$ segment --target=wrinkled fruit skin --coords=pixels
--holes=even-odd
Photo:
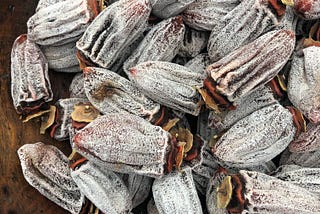
[[[90,6],[94,5],[94,0],[73,0],[72,2],[66,1],[61,1],[46,5],[46,7],[40,6],[34,15],[30,17],[27,23],[28,27],[28,39],[40,45],[60,45],[68,43],[72,41],[76,41],[78,38],[85,30],[97,14],[96,8]]]
[[[103,212],[113,214],[123,213],[128,213],[132,209],[132,205],[129,191],[121,179],[117,174],[110,170],[105,169],[94,164],[89,162],[87,162],[80,166],[71,172],[72,177],[78,186],[81,190],[81,192]]]
[[[304,19],[309,20],[315,20],[320,18],[320,1],[318,0],[294,0],[294,6],[293,6],[295,13]]]
[[[77,47],[83,56],[90,60],[93,63],[107,69],[111,69],[117,62],[127,47],[131,45],[147,27],[147,23],[151,10],[150,4],[148,0],[133,0],[131,1],[121,0],[112,4],[100,13],[88,27],[81,38],[77,43]]]
[[[295,37],[294,32],[287,30],[277,30],[266,33],[247,45],[245,45],[232,52],[220,60],[208,66],[206,70],[208,74],[217,84],[216,88],[219,93],[227,97],[230,102],[233,102],[260,86],[268,82],[277,75],[289,59],[290,56],[293,51],[295,43]]]
[[[213,150],[218,159],[228,165],[240,167],[259,165],[270,160],[282,152],[287,147],[294,137],[296,129],[293,124],[292,117],[289,111],[279,104],[273,104],[275,105],[268,106],[256,111],[255,112],[240,120],[236,123],[226,132],[222,136],[214,146]]]
[[[303,133],[300,134],[297,139],[290,143],[289,148],[290,151],[296,153],[301,153],[317,151],[320,149],[320,126],[319,124],[317,125],[310,123],[307,126],[307,131]]]
[[[320,122],[320,64],[318,59],[320,56],[320,47],[311,46],[303,49],[303,56],[295,55],[292,62],[292,66],[289,74],[288,83],[288,96],[293,105],[299,109],[311,122],[316,123]]]
[[[150,61],[143,63],[141,63],[129,70],[132,74],[132,80],[143,93],[155,101],[163,105],[171,108],[177,110],[194,115],[199,115],[202,102],[200,95],[197,90],[197,88],[201,88],[203,84],[204,76],[185,67],[173,63],[156,61]]]
[[[113,113],[99,117],[77,133],[74,137],[73,140],[75,148],[81,154],[89,160],[103,167],[105,167],[118,172],[127,173],[135,173],[143,175],[146,175],[157,178],[162,177],[165,171],[164,166],[167,160],[167,156],[170,149],[169,143],[171,139],[171,135],[167,132],[163,130],[158,126],[154,126],[145,120],[137,116],[126,113]]]
[[[152,8],[152,13],[161,18],[166,19],[170,17],[178,15],[180,13],[186,9],[189,5],[195,1],[196,0],[150,0]]]
[[[198,197],[192,176],[191,170],[192,169],[188,168],[183,171],[179,173],[172,173],[163,177],[163,178],[155,180],[152,187],[152,191],[155,203],[158,210],[160,214],[171,213],[191,213],[189,214],[197,213],[202,214],[202,210],[200,201]]]
[[[11,55],[11,94],[13,101],[14,106],[18,114],[26,115],[32,112],[40,109],[43,104],[52,100],[53,96],[49,79],[48,70],[48,63],[40,49],[35,43],[27,39],[27,35],[23,34],[16,39],[13,45]]]
[[[43,195],[63,208],[75,214],[80,212],[84,202],[84,198],[76,184],[71,177],[68,158],[60,151],[56,147],[44,144],[40,142],[33,144],[26,144],[18,149],[18,154],[21,164],[23,174],[27,182],[36,189]]]

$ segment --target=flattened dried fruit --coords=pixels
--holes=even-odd
[[[23,174],[28,183],[35,188],[42,194],[63,208],[72,213],[79,213],[84,203],[84,198],[76,184],[71,177],[68,158],[60,151],[56,147],[44,144],[40,142],[33,144],[26,144],[20,148],[19,147],[18,153],[22,168]]]
[[[301,187],[295,185],[289,182],[284,181],[262,173],[250,171],[241,170],[239,174],[231,175],[232,195],[230,202],[228,203],[226,207],[220,207],[225,209],[231,213],[315,213],[320,212],[320,207],[318,202],[319,196]],[[213,199],[208,197],[207,201]],[[225,179],[231,178],[228,175]]]
[[[299,186],[307,190],[320,196],[320,182],[319,178],[320,174],[320,168],[309,168],[296,165],[281,165],[276,171],[273,175],[273,176],[282,180],[285,181],[289,182],[297,186]]]
[[[129,73],[129,69],[139,63],[152,60],[155,61],[167,61],[169,62],[176,56],[183,41],[185,31],[185,27],[182,20],[182,16],[178,16],[163,21],[154,26],[148,33],[141,42],[138,47],[134,50],[129,58],[125,62],[123,68],[129,78],[130,78],[131,74]]]
[[[130,70],[132,76],[132,80],[143,93],[152,99],[161,104],[170,108],[194,115],[198,115],[199,114],[202,103],[201,97],[196,88],[202,88],[204,76],[193,71],[185,67],[173,63],[156,61],[149,61],[144,63],[141,63],[131,69]]]
[[[192,214],[196,213],[198,214],[202,214],[202,210],[200,201],[198,197],[192,176],[192,172],[190,168],[186,168],[185,170],[180,173],[172,173],[154,181],[152,188],[153,197],[157,208],[160,214],[171,213],[188,213]]]
[[[219,21],[212,29],[208,45],[208,53],[212,61],[217,61],[231,52],[253,41],[257,38],[280,24],[280,20],[285,11],[285,7],[280,1],[254,0],[246,0],[237,5],[237,6],[219,20]],[[280,11],[276,11],[272,3],[276,3],[274,6],[280,6]]]
[[[71,175],[75,182],[81,190],[82,193],[100,210],[105,213],[116,214],[124,213],[128,213],[132,208],[132,204],[129,191],[128,189],[121,179],[117,174],[110,170],[104,169],[90,162],[86,162],[71,172]]]
[[[287,88],[288,92],[288,96],[293,105],[299,109],[311,122],[316,123],[320,123],[320,64],[318,59],[320,56],[320,47],[311,46],[303,49],[303,56],[295,55],[292,61],[292,66],[289,75]]]
[[[233,124],[257,110],[270,105],[278,103],[274,97],[272,91],[267,87],[262,87],[239,99],[235,104],[237,107],[235,110],[223,112],[219,114],[211,110],[208,118],[208,122],[209,127],[214,128],[218,132],[222,132],[230,128]]]
[[[283,151],[293,139],[296,129],[293,124],[292,117],[289,111],[279,104],[275,104],[263,108],[256,111],[234,124],[217,142],[213,149],[215,155],[226,164],[233,166],[244,167],[258,165],[270,160]]]
[[[196,0],[150,0],[152,7],[152,13],[161,18],[165,19],[177,15],[187,8],[191,3],[195,1]]]
[[[18,114],[26,115],[36,111],[40,109],[45,103],[52,100],[53,96],[49,79],[48,72],[48,66],[47,61],[44,56],[39,47],[34,43],[27,39],[27,35],[23,34],[16,39],[13,45],[11,56],[11,94],[13,101],[14,106]]]
[[[49,68],[59,72],[80,72],[79,63],[76,56],[77,51],[75,42],[71,42],[66,44],[58,46],[42,46],[41,49],[43,52],[45,56],[48,61]]]
[[[281,156],[280,163],[280,165],[291,165],[291,164],[307,167],[319,168],[320,162],[320,150],[317,150],[312,152],[294,153],[290,153],[290,152],[286,150]]]
[[[99,117],[77,133],[73,138],[74,146],[77,151],[91,161],[99,165],[121,173],[135,173],[152,177],[158,178],[172,171],[174,167],[178,168],[180,163],[178,156],[181,147],[178,141],[167,132],[160,127],[152,125],[142,118],[132,114],[124,113],[110,113]],[[192,159],[184,159],[181,167],[184,168],[186,166],[194,167],[200,164],[202,159],[202,155],[203,142],[199,138],[194,138],[194,146],[192,151],[196,150],[195,155]],[[188,152],[187,157],[190,156]]]
[[[167,161],[167,157],[170,150],[170,145],[171,137],[169,133],[161,129],[161,127],[151,125],[151,124],[140,117],[125,113],[114,113],[105,115],[98,118],[76,134],[73,139],[75,147],[79,153],[86,157],[91,161],[97,164],[122,173],[132,173],[143,174],[155,177],[161,177],[165,171],[165,165]]]
[[[184,10],[182,14],[184,22],[189,26],[195,29],[203,31],[211,31],[223,18],[226,15],[236,7],[240,2],[240,0],[196,0],[188,6],[186,10]]]
[[[149,120],[153,119],[155,115],[160,111],[160,105],[156,103],[144,95],[140,91],[133,83],[117,74],[113,72],[106,69],[90,67],[87,67],[84,71],[84,84],[85,92],[87,96],[90,101],[98,110],[104,114],[110,113],[121,112],[129,112]]]
[[[28,27],[28,39],[38,44],[43,45],[54,45],[65,44],[69,42],[77,40],[77,37],[83,33],[90,23],[98,13],[97,8],[96,0],[75,0],[71,1],[62,1],[51,4],[46,7],[40,9],[31,17],[29,19],[27,23]]]
[[[109,69],[116,63],[128,47],[143,33],[147,26],[147,21],[151,11],[149,0],[135,0],[129,1],[125,0],[121,0],[112,4],[100,13],[90,25],[77,43],[77,47],[81,53],[83,57],[104,68]]]
[[[233,102],[260,86],[270,81],[281,70],[288,60],[294,48],[295,40],[294,32],[287,30],[277,30],[266,33],[254,41],[232,52],[220,60],[207,67],[208,76],[216,83],[215,87],[217,92],[225,96],[229,101]]]

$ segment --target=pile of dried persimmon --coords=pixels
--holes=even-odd
[[[15,109],[25,123],[34,118],[41,118],[41,133],[50,132],[51,137],[59,141],[69,141],[73,151],[69,158],[55,147],[41,142],[23,145],[18,151],[23,173],[27,181],[42,194],[71,213],[131,213],[140,203],[148,203],[146,213],[197,213],[320,213],[320,26],[320,0],[124,0],[108,1],[86,0],[40,0],[34,15],[27,21],[28,33],[18,37],[13,45],[11,59],[12,98]],[[74,72],[75,76],[69,88],[70,97],[53,103],[53,94],[48,72]]]

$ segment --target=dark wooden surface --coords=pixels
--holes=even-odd
[[[68,143],[64,142],[58,142],[51,139],[48,134],[44,135],[39,134],[40,121],[33,121],[26,123],[22,123],[15,111],[13,107],[10,91],[11,78],[10,75],[10,58],[11,48],[15,38],[27,31],[26,23],[29,17],[33,15],[38,0],[0,0],[0,94],[0,149],[0,214],[35,214],[39,213],[54,214],[68,213],[43,196],[28,184],[23,177],[18,157],[16,152],[18,148],[25,144],[29,143],[42,142],[55,145],[67,155],[71,152]],[[55,99],[68,97],[67,90],[73,75],[50,72],[50,78],[53,88]]]

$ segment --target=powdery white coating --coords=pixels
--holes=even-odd
[[[55,147],[50,145],[46,145],[40,142],[33,144],[26,144],[19,148],[18,153],[24,177],[28,183],[39,191],[43,195],[63,208],[72,213],[79,213],[84,202],[84,198],[76,184],[71,177],[68,159],[64,154]]]
[[[299,186],[307,190],[320,196],[320,168],[307,168],[296,165],[282,165],[284,166],[280,166],[273,176],[282,180],[285,181],[289,182],[297,186]]]
[[[294,5],[293,7],[295,11],[295,13],[304,19],[309,20],[315,20],[320,18],[320,1],[318,0],[294,0]]]
[[[85,73],[84,78],[84,84],[85,92],[89,100],[100,112],[104,114],[120,112],[128,112],[137,115],[146,119],[151,120],[154,116],[160,109],[160,105],[156,103],[144,95],[133,83],[117,74],[113,72],[106,69],[90,67],[91,68],[86,68],[91,71]],[[95,94],[99,93],[98,99]]]
[[[84,56],[88,58],[93,62],[109,70],[118,60],[125,51],[147,27],[147,21],[151,12],[151,8],[149,0],[133,0],[129,1],[125,0],[121,0],[112,4],[101,12],[88,27],[83,35],[77,43],[77,48],[81,51]]]
[[[148,197],[151,189],[152,183],[154,179],[146,176],[135,174],[120,174],[121,177],[123,181],[127,187],[129,191],[131,200],[132,200],[132,207],[134,208],[136,207],[145,201]]]
[[[41,49],[46,57],[48,61],[49,68],[59,72],[61,71],[64,72],[80,72],[79,64],[78,60],[76,56],[77,51],[75,42],[71,42],[66,44],[58,46],[42,46]]]
[[[244,196],[248,203],[247,208],[241,213],[311,213],[319,213],[320,211],[319,196],[305,189],[295,185],[289,182],[283,181],[274,177],[258,172],[240,170],[239,174],[244,178],[245,184],[245,189]]]
[[[59,141],[67,140],[69,136],[69,129],[72,125],[72,121],[71,114],[74,110],[74,105],[81,103],[87,103],[88,101],[87,99],[81,98],[67,98],[65,99],[59,99],[55,104],[56,108],[57,106],[58,116],[55,120],[57,124],[57,126],[54,132],[54,138]]]
[[[178,65],[173,63],[156,61],[150,61],[141,63],[131,69],[132,71],[132,80],[143,93],[155,101],[167,107],[197,116],[199,114],[202,102],[200,95],[196,88],[201,88],[203,85],[204,76],[195,72],[194,72],[186,67]]]
[[[269,31],[280,23],[279,18],[270,7],[270,4],[268,0],[247,0],[242,2],[233,9],[221,18],[220,20],[212,29],[208,44],[208,53],[210,57],[213,61],[217,61],[231,52],[253,41],[261,35]]]
[[[311,122],[316,123],[320,123],[320,65],[319,61],[320,53],[320,47],[312,46],[303,49],[303,56],[295,55],[292,61],[292,64],[288,79],[288,83],[287,88],[288,92],[288,96],[293,105],[299,109]]]
[[[24,34],[16,39],[13,45],[11,55],[11,94],[13,101],[14,106],[18,113],[22,114],[29,113],[29,108],[33,108],[43,103],[44,102],[48,102],[52,100],[53,96],[49,79],[48,72],[48,63],[40,49],[36,44],[28,40],[26,35]]]
[[[193,181],[191,168],[187,168],[179,173],[172,173],[167,175],[160,179],[156,179],[153,184],[152,189],[153,197],[157,208],[160,214],[172,213],[181,214],[192,214],[196,213],[198,214],[202,214],[202,209],[200,201],[197,194],[195,186]]]
[[[71,98],[82,98],[87,99],[87,97],[85,93],[84,82],[84,78],[83,73],[79,73],[74,76],[71,83],[69,87],[70,97]]]
[[[184,66],[189,68],[189,69],[202,75],[206,77],[206,73],[205,70],[208,65],[210,65],[210,60],[208,54],[204,53],[196,56],[192,59],[187,62]]]
[[[94,14],[91,9],[88,2],[89,0],[74,0],[70,1],[61,1],[43,8],[39,10],[31,17],[29,19],[27,23],[28,29],[28,38],[38,44],[43,45],[53,45],[64,44],[73,41],[77,40],[77,37],[83,33],[88,26],[90,21],[94,18]]]
[[[37,5],[36,12],[40,11],[39,10],[55,4],[60,2],[67,1],[69,0],[39,0],[38,4]]]
[[[164,173],[164,164],[166,164],[168,153],[170,149],[169,143],[171,140],[171,135],[158,126],[154,126],[142,118],[128,113],[111,113],[97,118],[77,133],[73,139],[77,151],[91,161],[97,164],[115,171],[123,173],[135,173],[157,178],[161,177]]]
[[[230,166],[244,167],[258,165],[270,160],[282,152],[289,144],[293,140],[296,129],[293,124],[292,116],[290,112],[279,104],[275,104],[263,108],[256,111],[234,124],[218,141],[215,146],[215,154],[219,160]]]
[[[166,19],[170,17],[175,16],[179,14],[186,9],[189,5],[195,1],[196,0],[150,0],[152,7],[152,13],[161,18]]]
[[[287,30],[278,30],[274,31],[271,31],[261,36],[252,42],[237,49],[218,61],[207,67],[208,74],[217,82],[216,88],[218,92],[224,95],[232,102],[247,94],[258,87],[270,81],[283,67],[289,59],[291,54],[293,51],[295,43],[295,39],[294,32]]]
[[[181,45],[179,50],[178,55],[184,57],[190,57],[192,58],[196,56],[202,52],[200,51],[206,50],[207,42],[208,44],[209,33],[204,31],[198,31],[194,29],[187,27],[186,28],[186,29],[182,45]]]
[[[308,167],[319,168],[320,164],[320,150],[317,150],[312,152],[296,153],[291,153],[288,151],[284,152],[281,156],[280,163],[280,165],[293,164],[305,167]]]
[[[235,103],[233,104],[237,106],[236,110],[222,112],[220,115],[211,110],[208,118],[209,122],[208,126],[216,130],[220,133],[230,128],[234,124],[241,119],[242,119],[255,111],[267,106],[272,105],[279,102],[274,98],[272,90],[270,88],[263,86],[256,90],[241,98]]]
[[[316,125],[316,124],[309,123],[307,126],[307,131],[300,134],[297,139],[290,143],[289,148],[291,152],[293,152],[302,153],[315,151],[320,149],[320,124]]]
[[[182,44],[185,32],[185,27],[182,21],[182,17],[174,17],[163,21],[154,26],[147,34],[136,49],[132,53],[128,59],[124,62],[123,68],[129,79],[131,76],[129,69],[139,63],[152,60],[155,61],[171,61],[175,57],[178,52],[180,47]]]
[[[237,6],[240,2],[240,0],[197,0],[190,4],[187,9],[183,11],[182,15],[185,23],[189,26],[195,29],[203,31],[212,31],[218,24],[223,18],[225,16]]]
[[[117,174],[110,170],[103,169],[100,167],[90,162],[87,162],[78,168],[71,172],[72,177],[79,187],[82,193],[100,210],[105,213],[112,214],[124,214],[129,212],[132,208],[131,197],[128,189],[121,179]]]

